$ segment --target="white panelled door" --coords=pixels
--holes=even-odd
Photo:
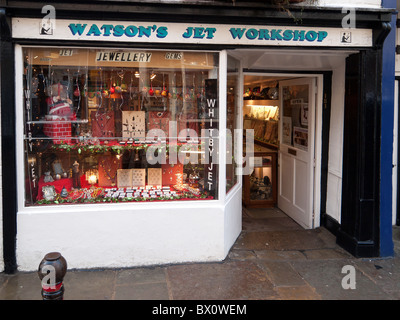
[[[279,81],[280,95],[279,137],[280,145],[279,149],[278,190],[278,207],[302,226],[308,229],[313,227],[314,152],[315,120],[315,102],[316,78],[300,78],[295,80]]]

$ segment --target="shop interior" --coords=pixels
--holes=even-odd
[[[243,129],[254,129],[254,156],[253,161],[254,171],[249,175],[243,176],[243,188],[242,193],[243,205],[247,208],[268,208],[277,206],[278,174],[278,161],[280,114],[281,103],[279,85],[280,81],[293,79],[294,78],[250,74],[244,76],[243,87]],[[246,138],[244,142],[243,150],[245,150],[245,144]]]

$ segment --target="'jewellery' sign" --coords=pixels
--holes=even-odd
[[[367,47],[372,46],[372,29],[347,29],[335,28],[267,26],[233,25],[219,25],[175,23],[119,22],[93,21],[80,21],[56,19],[51,23],[41,19],[19,18],[13,18],[12,23],[13,38],[46,39],[66,40],[105,41],[146,42],[169,43],[214,44],[255,45],[290,46],[323,46],[330,47],[334,46],[361,47]]]

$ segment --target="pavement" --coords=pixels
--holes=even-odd
[[[334,236],[323,227],[311,230],[305,230],[278,209],[243,209],[243,230],[224,261],[207,263],[194,263],[118,269],[92,270],[68,270],[64,280],[65,293],[63,300],[228,300],[400,300],[400,228],[393,226],[393,237],[395,245],[395,257],[383,259],[363,259],[355,258],[337,245]],[[42,300],[40,281],[36,272],[18,272],[11,275],[0,273],[0,300]]]

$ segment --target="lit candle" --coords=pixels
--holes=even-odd
[[[97,182],[97,178],[95,174],[93,174],[89,176],[88,179],[88,183],[93,185],[94,184]]]

